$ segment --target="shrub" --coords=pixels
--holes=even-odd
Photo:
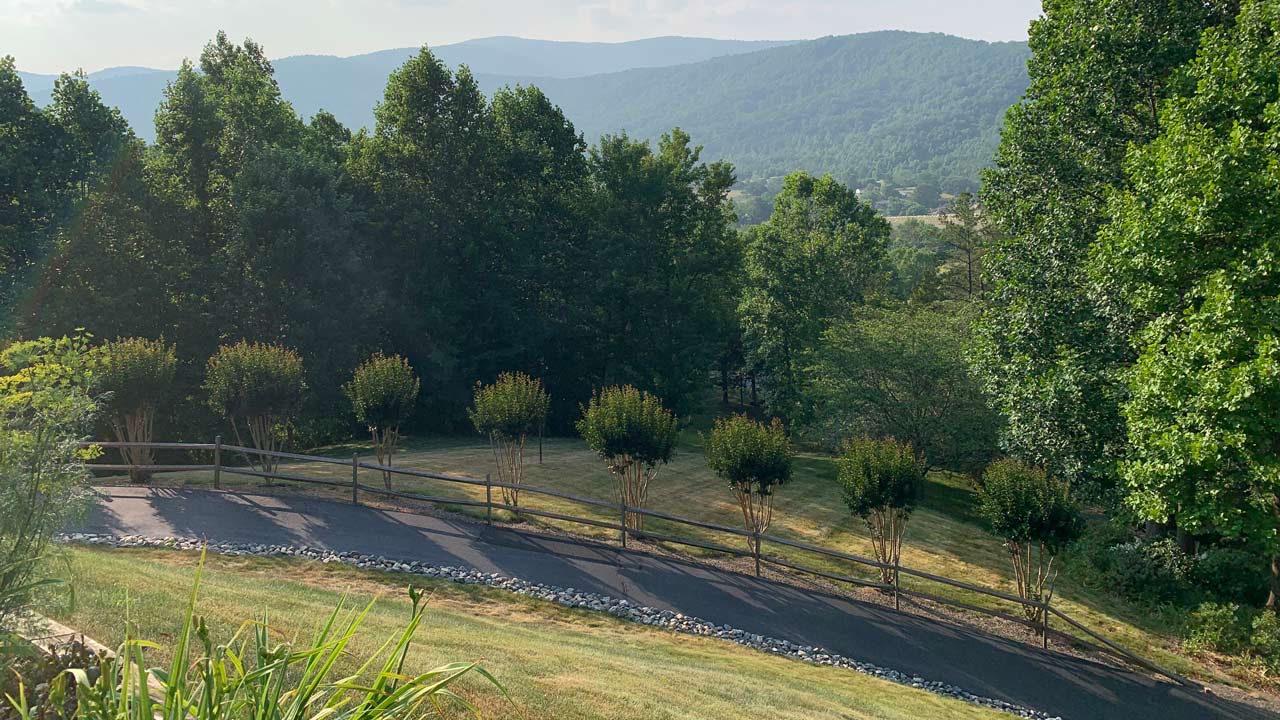
[[[1115,546],[1111,551],[1111,561],[1105,578],[1111,590],[1132,600],[1151,605],[1185,600],[1192,591],[1190,579],[1194,560],[1185,554],[1173,539],[1164,538],[1150,542],[1135,540]]]
[[[150,443],[154,438],[154,422],[158,406],[170,397],[173,389],[177,365],[176,349],[162,340],[139,338],[125,338],[106,342],[96,350],[95,386],[103,395],[102,410],[109,420],[117,440],[123,443]],[[149,447],[121,448],[121,454],[127,464],[131,465],[130,476],[136,483],[150,480],[150,472],[137,467],[154,465],[154,450]]]
[[[649,485],[655,476],[659,465],[668,463],[674,451],[677,422],[676,418],[657,397],[629,386],[606,388],[594,393],[576,426],[589,447],[604,459],[611,473],[618,478],[619,501],[629,507],[644,507]],[[627,527],[638,530],[643,526],[643,515],[626,512],[625,522]]]
[[[1243,549],[1230,547],[1212,547],[1196,556],[1190,574],[1190,580],[1195,587],[1219,602],[1234,602],[1248,606],[1260,606],[1266,601],[1269,587],[1267,560],[1256,554]]]
[[[1249,638],[1249,651],[1259,659],[1270,674],[1280,673],[1280,620],[1274,610],[1265,610],[1254,617],[1251,624],[1251,632]]]
[[[494,455],[498,480],[504,484],[519,485],[523,482],[523,452],[529,435],[541,430],[545,422],[550,404],[550,397],[545,391],[541,381],[522,373],[502,373],[494,383],[487,386],[477,383],[470,417],[478,432],[488,436]],[[518,508],[519,488],[502,487],[503,504]]]
[[[1223,604],[1206,602],[1196,608],[1188,617],[1184,634],[1184,647],[1191,652],[1200,652],[1211,651],[1229,654],[1237,652],[1244,646],[1248,634],[1243,623],[1239,605],[1232,603]]]
[[[923,491],[925,470],[910,444],[891,439],[879,440],[862,438],[846,442],[837,463],[837,477],[843,488],[845,503],[853,514],[863,519],[870,532],[875,560],[894,567],[899,564],[902,538],[908,520]],[[895,583],[895,570],[881,567],[882,583]]]
[[[734,415],[715,422],[706,446],[706,454],[709,467],[722,479],[727,481],[739,504],[747,529],[757,534],[765,532],[771,523],[775,488],[791,480],[793,450],[781,421],[776,418],[767,426],[742,415]]]
[[[997,536],[1003,539],[1010,554],[1019,597],[1033,603],[1046,603],[1051,599],[1056,572],[1053,567],[1057,554],[1083,533],[1083,520],[1080,510],[1069,497],[1066,486],[1048,477],[1042,470],[1011,460],[1001,460],[990,465],[985,472],[979,494],[979,509]],[[1037,624],[1043,620],[1043,607],[1036,605],[1023,605],[1024,614],[1029,621]]]
[[[89,474],[83,462],[97,453],[82,449],[96,409],[90,394],[93,365],[86,336],[43,339],[10,345],[0,356],[0,386],[0,645],[15,619],[28,606],[38,588],[47,584],[45,556],[55,533],[62,531],[87,498]]]
[[[238,445],[245,446],[240,427],[243,423],[248,430],[253,447],[267,452],[276,451],[284,437],[292,414],[301,401],[306,388],[302,359],[294,350],[275,345],[242,341],[234,345],[222,346],[208,362],[205,386],[210,407],[230,422]],[[267,455],[259,455],[257,461],[251,455],[248,461],[266,473],[274,471],[280,460]]]
[[[153,720],[157,718],[188,718],[192,720],[215,720],[235,718],[328,718],[332,720],[404,720],[443,715],[451,701],[471,707],[450,690],[464,676],[478,674],[506,694],[494,678],[476,663],[450,663],[419,673],[405,673],[404,663],[426,609],[420,591],[411,588],[413,611],[403,632],[385,641],[371,657],[352,657],[351,643],[369,609],[349,611],[341,601],[308,643],[295,646],[279,643],[276,633],[263,621],[243,623],[233,637],[216,643],[204,621],[195,617],[196,588],[192,592],[168,669],[152,668],[145,653],[156,644],[128,636],[115,656],[67,672],[75,683],[78,720]],[[18,716],[33,720],[33,711],[19,700]],[[339,665],[357,667],[350,676],[337,674]],[[158,687],[152,692],[141,678],[153,679]]]
[[[380,351],[355,369],[352,379],[341,388],[351,403],[357,421],[366,425],[370,432],[378,463],[390,468],[400,437],[400,426],[411,415],[419,393],[420,382],[407,360],[399,355],[385,356]],[[383,471],[384,483],[389,490],[391,486],[391,471]]]

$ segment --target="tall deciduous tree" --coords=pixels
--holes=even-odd
[[[1280,607],[1280,423],[1280,321],[1277,240],[1280,236],[1280,179],[1274,166],[1280,133],[1280,6],[1273,2],[1247,2],[1234,29],[1209,30],[1185,80],[1195,93],[1163,104],[1161,136],[1132,154],[1127,165],[1130,189],[1116,198],[1110,208],[1115,218],[1094,256],[1095,276],[1136,331],[1132,340],[1139,359],[1126,377],[1131,395],[1125,407],[1132,453],[1123,467],[1134,509],[1152,520],[1175,520],[1182,529],[1240,538],[1266,547],[1273,553],[1270,608]]]
[[[762,372],[765,392],[772,411],[790,422],[802,417],[803,370],[809,354],[832,319],[846,316],[861,298],[866,285],[878,269],[890,232],[889,224],[868,205],[859,201],[855,193],[829,176],[818,178],[800,172],[787,176],[769,222],[747,230],[745,289],[739,309],[749,362]]]
[[[983,201],[992,219],[1008,237],[995,243],[985,259],[990,283],[990,309],[979,328],[980,350],[974,355],[985,384],[1009,422],[1005,439],[1010,451],[1077,485],[1106,486],[1113,484],[1115,462],[1125,447],[1121,407],[1126,391],[1116,371],[1133,360],[1123,329],[1116,329],[1090,295],[1084,264],[1099,231],[1108,219],[1105,200],[1109,192],[1125,185],[1121,164],[1129,145],[1149,142],[1159,130],[1159,100],[1172,94],[1171,75],[1193,56],[1202,30],[1231,20],[1236,0],[1053,0],[1030,29],[1030,86],[1022,103],[1009,110],[994,168],[986,174]]]

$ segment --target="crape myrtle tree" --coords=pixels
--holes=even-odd
[[[150,443],[154,438],[154,424],[159,406],[172,397],[177,367],[176,348],[162,339],[121,338],[107,342],[95,349],[95,390],[101,394],[101,412],[107,418],[118,441],[125,443]],[[130,467],[130,478],[137,483],[150,480],[150,472],[141,468],[154,464],[154,450],[150,447],[123,447],[120,454]]]
[[[809,354],[832,319],[846,316],[860,301],[866,286],[880,266],[890,232],[889,224],[847,187],[828,176],[817,178],[801,171],[787,176],[768,222],[745,231],[745,285],[739,309],[748,364],[759,370],[770,411],[790,423],[803,419],[804,368]]]
[[[407,360],[399,355],[386,356],[379,351],[356,368],[351,379],[341,388],[349,401],[356,420],[368,428],[378,463],[386,467],[392,466],[396,449],[400,439],[401,427],[408,419],[415,408],[420,388],[420,381]],[[392,474],[390,470],[383,470],[384,485],[390,490]]]
[[[1280,416],[1280,279],[1277,275],[1277,240],[1280,236],[1280,176],[1276,171],[1276,150],[1280,141],[1280,7],[1275,2],[1247,2],[1233,29],[1218,28],[1205,32],[1199,54],[1183,78],[1190,94],[1163,104],[1160,137],[1132,153],[1128,162],[1129,190],[1115,197],[1109,209],[1115,219],[1098,247],[1092,268],[1102,290],[1134,327],[1132,342],[1138,360],[1125,377],[1129,393],[1124,409],[1132,449],[1122,468],[1132,510],[1153,521],[1174,520],[1180,529],[1246,541],[1271,552],[1271,591],[1266,606],[1280,610]]]
[[[985,174],[982,198],[985,213],[1001,232],[984,257],[989,306],[978,328],[977,369],[998,410],[1009,420],[1003,437],[1008,451],[1071,483],[1076,492],[1105,492],[1115,485],[1115,463],[1125,450],[1125,428],[1120,408],[1128,391],[1117,373],[1134,359],[1125,328],[1114,326],[1103,307],[1092,298],[1085,264],[1100,229],[1108,222],[1107,194],[1126,185],[1122,164],[1129,145],[1147,143],[1159,133],[1159,102],[1177,91],[1174,72],[1194,55],[1202,30],[1231,20],[1237,0],[1053,0],[1030,28],[1030,85],[1022,102],[1009,109],[993,168]]]
[[[90,475],[83,463],[97,453],[80,447],[91,429],[96,406],[91,395],[92,361],[86,335],[55,339],[46,338],[12,344],[0,354],[0,650],[6,643],[6,634],[14,630],[14,623],[30,604],[34,594],[46,581],[47,555],[54,536],[65,529],[70,518],[86,505]]]
[[[925,473],[923,464],[910,444],[892,439],[864,438],[851,439],[845,443],[836,462],[838,479],[843,489],[844,500],[851,513],[864,521],[870,534],[875,559],[888,566],[880,568],[882,583],[895,583],[895,569],[900,561],[902,540],[908,520],[923,492]]]
[[[780,420],[774,418],[768,426],[743,415],[733,415],[716,421],[707,442],[706,453],[708,465],[732,490],[742,512],[746,528],[757,536],[765,532],[771,524],[776,489],[791,479],[793,452],[789,438]]]
[[[477,431],[487,436],[491,444],[499,482],[517,487],[501,487],[503,503],[515,507],[519,505],[519,485],[523,484],[524,452],[528,437],[544,426],[550,405],[550,397],[544,389],[541,381],[524,373],[517,372],[500,374],[495,382],[489,385],[477,384],[470,416]]]
[[[643,508],[646,502],[649,487],[660,466],[668,463],[674,452],[677,424],[676,416],[663,405],[660,398],[630,386],[605,388],[593,394],[577,424],[577,429],[589,447],[604,459],[609,470],[617,479],[619,501],[628,507]],[[626,528],[642,530],[644,515],[627,511],[625,518]]]
[[[208,360],[204,387],[210,407],[229,422],[238,445],[245,446],[241,426],[245,427],[253,448],[270,452],[277,450],[288,435],[290,421],[302,400],[306,387],[302,358],[292,349],[270,344],[242,341],[232,345],[224,345]],[[248,452],[247,457],[251,465],[266,473],[272,472],[279,464],[279,458]]]
[[[994,534],[1003,540],[1011,558],[1015,585],[1019,597],[1031,603],[1047,604],[1052,598],[1056,573],[1053,564],[1058,553],[1080,536],[1085,528],[1080,508],[1070,498],[1067,485],[1050,477],[1042,470],[1011,459],[995,461],[984,473],[978,495],[980,513],[988,521]],[[1023,605],[1024,616],[1032,623],[1041,623],[1044,618],[1042,605]]]

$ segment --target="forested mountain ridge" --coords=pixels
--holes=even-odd
[[[779,45],[664,37],[621,44],[573,43],[491,38],[432,49],[448,65],[468,64],[486,95],[505,85],[536,85],[558,104],[588,141],[623,130],[636,137],[653,140],[676,125],[686,129],[706,147],[706,157],[733,161],[742,179],[779,176],[797,168],[832,173],[852,183],[878,179],[911,186],[924,175],[950,191],[973,184],[995,149],[1003,113],[1026,90],[1026,43],[987,43],[938,34],[875,32]],[[283,96],[305,118],[325,108],[350,128],[369,127],[388,75],[413,53],[408,50],[391,50],[354,57],[297,56],[273,62]],[[115,68],[90,75],[90,82],[107,104],[117,106],[141,138],[154,138],[153,115],[172,72],[139,68]],[[36,104],[47,104],[53,76],[22,76]],[[569,77],[575,70],[600,74]]]

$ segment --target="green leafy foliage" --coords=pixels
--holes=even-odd
[[[489,385],[477,384],[470,416],[477,431],[485,435],[506,440],[516,439],[540,431],[545,421],[551,399],[544,389],[541,381],[524,373],[517,372],[500,374],[495,382]]]
[[[896,437],[910,444],[927,466],[976,474],[995,454],[1000,421],[987,405],[983,390],[971,376],[965,355],[974,307],[956,302],[921,305],[865,307],[853,311],[850,318],[835,322],[822,336],[807,372],[805,398],[813,417],[806,427],[831,446],[850,436]]]
[[[14,630],[12,624],[27,607],[36,591],[49,582],[47,556],[52,540],[86,504],[89,476],[83,463],[97,454],[80,446],[87,436],[97,407],[91,395],[94,363],[86,335],[55,339],[45,338],[9,345],[0,355],[0,444],[0,637]]]
[[[630,386],[613,386],[596,392],[585,407],[576,427],[588,446],[604,459],[610,470],[619,480],[619,500],[628,507],[644,507],[648,488],[660,465],[667,463],[674,453],[677,427],[677,417],[664,406],[660,398]],[[628,527],[640,530],[644,516],[627,512]]]
[[[991,464],[984,473],[979,493],[979,510],[996,536],[1003,539],[1011,557],[1018,596],[1031,603],[1047,603],[1051,600],[1056,573],[1053,566],[1056,555],[1083,534],[1084,522],[1080,509],[1070,497],[1066,485],[1049,477],[1043,470],[1009,459],[1004,459]],[[1024,616],[1033,623],[1043,621],[1044,609],[1037,605],[1023,605]]]
[[[397,355],[388,356],[379,352],[357,367],[351,380],[343,386],[343,391],[350,402],[357,421],[370,427],[386,428],[397,427],[404,423],[414,410],[421,383],[406,359]]]
[[[875,557],[879,562],[894,566],[900,562],[902,538],[910,515],[922,496],[925,478],[925,466],[911,445],[891,438],[880,440],[862,437],[846,441],[837,460],[837,478],[843,489],[843,497],[851,513],[864,521],[870,533]],[[893,567],[881,568],[881,579],[886,585],[897,581]]]
[[[1213,651],[1223,653],[1233,653],[1239,651],[1248,640],[1248,632],[1243,620],[1240,606],[1233,603],[1222,604],[1207,602],[1197,607],[1189,616],[1184,637],[1184,647],[1193,652]]]
[[[1181,84],[1172,81],[1179,68],[1194,55],[1203,29],[1231,21],[1236,1],[1068,0],[1049,4],[1030,29],[1030,85],[1023,101],[1008,111],[994,168],[985,175],[982,199],[992,221],[1005,235],[988,249],[984,262],[990,284],[988,310],[978,327],[979,343],[974,362],[999,411],[1009,419],[1004,440],[1010,452],[1069,481],[1078,493],[1108,496],[1116,485],[1114,465],[1125,452],[1125,425],[1120,409],[1127,391],[1118,375],[1133,358],[1125,328],[1112,323],[1107,305],[1094,297],[1084,267],[1099,231],[1110,219],[1105,197],[1128,184],[1122,167],[1128,147],[1149,142],[1159,131],[1159,100],[1176,94]]]
[[[105,342],[94,351],[97,363],[95,377],[96,390],[104,395],[101,405],[104,412],[123,417],[147,410],[154,411],[157,406],[169,398],[173,390],[177,366],[176,348],[164,341],[141,338],[122,338]]]
[[[1205,31],[1199,54],[1186,70],[1187,97],[1164,103],[1161,113],[1162,134],[1130,155],[1126,169],[1130,186],[1109,205],[1115,218],[1095,252],[1093,269],[1120,322],[1131,328],[1137,359],[1124,377],[1129,395],[1124,405],[1131,451],[1121,469],[1130,491],[1130,509],[1155,521],[1172,520],[1189,533],[1209,532],[1263,546],[1280,557],[1276,508],[1280,493],[1280,456],[1273,441],[1280,429],[1274,410],[1280,399],[1280,317],[1274,299],[1280,291],[1273,268],[1280,213],[1274,212],[1280,191],[1273,165],[1276,143],[1280,141],[1280,89],[1271,81],[1280,70],[1280,12],[1273,3],[1245,2],[1234,27]],[[1280,575],[1273,571],[1270,607],[1280,606]]]
[[[746,236],[745,287],[739,309],[748,364],[760,371],[771,411],[790,423],[804,419],[804,368],[808,356],[831,321],[846,316],[858,302],[881,262],[890,232],[889,224],[850,190],[830,176],[816,178],[800,171],[787,176],[768,222],[749,229]]]
[[[709,436],[705,449],[708,465],[721,479],[726,481],[739,503],[748,529],[758,533],[764,532],[772,523],[773,497],[777,487],[790,481],[794,451],[781,421],[776,418],[767,426],[744,415],[733,415],[716,421]]]
[[[298,407],[307,388],[302,358],[291,349],[276,345],[242,341],[233,345],[223,346],[208,360],[204,387],[209,406],[231,424],[238,445],[245,445],[240,428],[241,422],[246,425],[254,448],[274,452],[287,431],[287,424]],[[270,472],[279,462],[268,454],[248,458],[265,472]]]

